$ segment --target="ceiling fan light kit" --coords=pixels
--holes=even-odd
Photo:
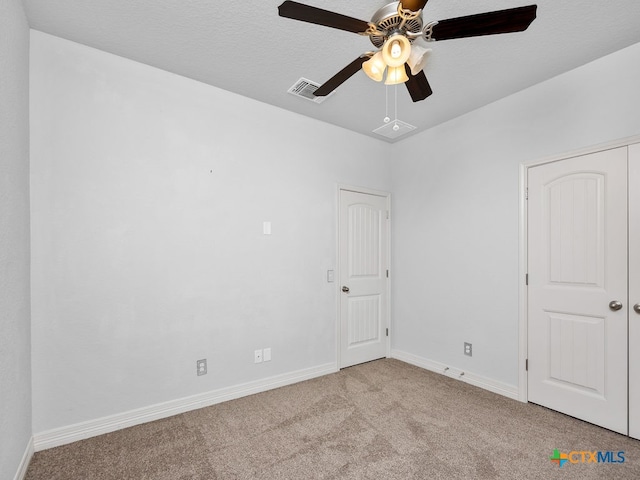
[[[386,66],[381,52],[376,52],[371,58],[363,63],[362,68],[369,78],[377,82],[381,82],[383,79]]]
[[[426,58],[425,54],[427,50],[419,46],[412,46],[409,39],[401,33],[393,33],[384,43],[382,49],[374,54],[371,59],[363,64],[363,69],[368,76],[372,79],[379,82],[383,79],[385,69],[387,70],[386,85],[393,85],[406,82],[410,79],[405,71],[404,67],[405,63],[409,64],[413,76],[423,69],[426,64]]]
[[[405,0],[389,3],[376,11],[369,22],[293,1],[286,0],[278,8],[280,16],[368,36],[372,44],[381,51],[361,55],[326,82],[314,94],[318,96],[326,96],[361,69],[372,79],[379,82],[384,78],[384,71],[387,70],[385,85],[404,83],[414,103],[423,100],[433,93],[424,73],[424,69],[430,49],[411,44],[419,37],[428,42],[460,38],[518,32],[526,30],[536,17],[537,5],[532,5],[430,22],[424,25],[422,17],[424,7],[428,0]]]
[[[394,85],[407,82],[409,78],[405,70],[404,64],[401,66],[389,66],[387,69],[387,75],[385,81],[385,85]]]
[[[399,33],[394,33],[388,39],[383,46],[382,51],[382,56],[385,62],[388,67],[400,67],[406,62],[410,55],[411,51],[411,45],[407,37]]]
[[[412,45],[411,52],[407,62],[410,68],[412,75],[416,75],[425,68],[428,58],[428,54],[433,50],[427,49],[417,45]]]

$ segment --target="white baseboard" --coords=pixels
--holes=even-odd
[[[512,399],[519,400],[519,392],[518,387],[507,384],[464,370],[453,367],[449,367],[444,364],[398,350],[391,350],[391,357],[424,369],[450,377]]]
[[[263,379],[166,402],[97,419],[39,433],[34,435],[33,444],[36,452],[137,425],[239,398],[318,377],[338,371],[337,364],[331,363],[311,368],[300,370]]]
[[[22,458],[17,471],[14,477],[14,480],[23,480],[26,476],[27,470],[34,453],[34,438],[30,438]]]

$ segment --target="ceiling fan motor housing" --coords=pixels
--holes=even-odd
[[[421,16],[409,19],[405,21],[398,11],[400,2],[392,2],[380,8],[372,17],[371,23],[375,25],[380,32],[385,32],[384,36],[373,34],[369,36],[372,43],[376,48],[381,48],[385,42],[391,35],[399,33],[404,35],[407,31],[418,35],[422,31],[423,23]],[[408,36],[408,41],[413,42],[415,36]],[[400,28],[403,23],[405,24]]]

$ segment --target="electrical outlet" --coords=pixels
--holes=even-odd
[[[269,347],[270,348],[265,348],[263,351],[263,361],[266,362],[271,361],[271,348]]]
[[[261,350],[255,350],[254,353],[254,363],[259,363],[263,362],[263,350],[259,349]]]
[[[467,342],[464,342],[464,354],[468,356],[472,356],[472,344]]]
[[[207,372],[207,360],[205,359],[200,359],[202,360],[197,360],[197,374],[198,376],[205,375]]]

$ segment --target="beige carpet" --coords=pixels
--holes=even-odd
[[[395,360],[380,360],[340,371],[335,374],[37,453],[34,457],[27,475],[28,480],[152,479],[156,480],[269,479],[528,479],[574,478],[585,479],[640,479],[640,442],[531,404],[523,404]],[[555,448],[564,453],[579,451],[625,451],[625,464],[592,463],[566,464],[561,468],[549,460]]]

